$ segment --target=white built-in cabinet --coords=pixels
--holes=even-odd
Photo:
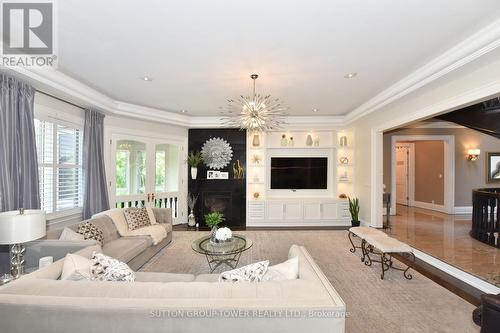
[[[303,200],[295,199],[287,199],[281,200],[274,199],[270,200],[250,201],[248,206],[249,218],[247,222],[247,226],[340,226],[346,226],[350,225],[350,217],[347,200],[337,199],[307,199]]]

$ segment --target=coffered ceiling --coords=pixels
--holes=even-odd
[[[496,0],[407,0],[403,1],[389,0],[311,0],[307,1],[285,0],[260,0],[246,1],[224,0],[145,1],[129,0],[58,0],[59,22],[59,71],[101,92],[115,100],[172,112],[187,110],[186,115],[197,116],[217,115],[227,98],[251,93],[250,73],[258,73],[257,90],[281,98],[290,108],[289,115],[343,115],[355,109],[371,98],[500,17],[500,3]],[[358,73],[353,79],[345,79],[345,75],[352,72]],[[149,76],[153,81],[142,81],[143,76]]]

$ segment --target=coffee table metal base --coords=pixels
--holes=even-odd
[[[221,256],[220,255],[214,256],[205,253],[205,256],[207,260],[210,269],[210,273],[212,273],[219,267],[224,264],[232,269],[235,269],[238,265],[242,252],[240,252],[233,255]]]

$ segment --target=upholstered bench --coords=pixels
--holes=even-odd
[[[384,232],[374,228],[370,227],[365,227],[359,226],[361,227],[352,227],[349,229],[348,236],[350,242],[352,246],[352,247],[349,252],[355,253],[357,248],[362,250],[362,254],[361,261],[364,262],[365,260],[364,245],[365,247],[365,239],[367,236],[374,235],[383,236],[388,237]],[[358,246],[354,245],[352,238],[351,239],[352,236],[360,238],[361,242],[360,246]]]
[[[388,236],[384,234],[384,236],[373,234],[365,236],[364,240],[365,240],[363,251],[366,258],[365,264],[370,267],[373,262],[380,262],[382,267],[381,279],[384,279],[384,273],[391,268],[396,270],[403,271],[404,278],[412,279],[412,275],[407,271],[412,267],[409,263],[406,268],[395,267],[393,261],[392,255],[395,253],[405,257],[413,263],[415,262],[415,256],[411,247],[408,245],[394,238]],[[370,254],[380,255],[380,261],[371,258]],[[378,250],[380,252],[376,252],[374,249]]]

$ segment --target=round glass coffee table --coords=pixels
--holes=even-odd
[[[210,273],[213,273],[217,268],[223,264],[227,265],[232,269],[236,268],[242,253],[252,247],[253,243],[251,240],[241,235],[233,234],[233,237],[228,241],[221,243],[214,243],[210,242],[210,236],[205,236],[196,240],[192,244],[192,249],[197,252],[205,255],[210,269]]]

